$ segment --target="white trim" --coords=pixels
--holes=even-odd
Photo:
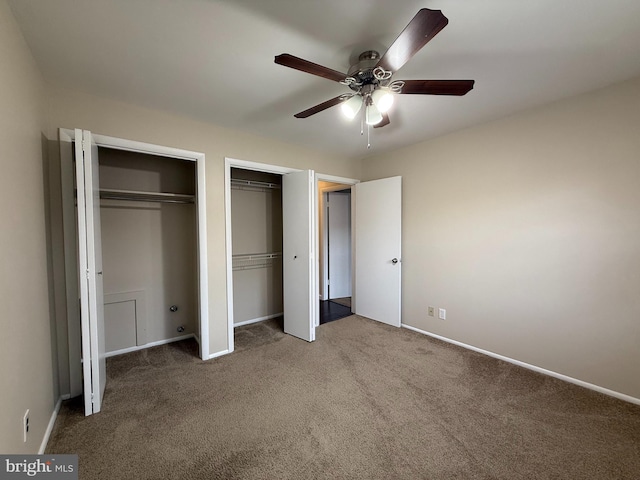
[[[232,353],[227,349],[228,350],[224,350],[211,354],[208,358],[208,360],[213,359],[218,357],[223,356],[227,354]]]
[[[200,338],[200,355],[203,360],[209,359],[209,334],[210,330],[209,319],[208,274],[206,207],[206,186],[205,165],[206,159],[204,153],[118,138],[92,133],[93,138],[98,146],[129,151],[192,161],[196,162],[196,173],[197,179],[196,198],[197,220],[198,256],[199,310]],[[75,141],[75,130],[59,129],[63,133]]]
[[[271,319],[276,318],[283,315],[283,311],[279,313],[273,314],[265,316],[247,320],[241,322],[235,323],[234,324],[234,328],[260,322]]]
[[[452,344],[495,358],[527,369],[571,383],[615,398],[635,404],[640,405],[640,398],[634,397],[615,391],[549,370],[517,360],[460,342],[438,335],[417,328],[403,323],[401,326],[409,330],[441,340],[448,343]]]
[[[316,181],[323,181],[348,185],[354,185],[360,183],[360,180],[356,179],[325,174],[320,173],[316,173]]]
[[[136,351],[142,350],[153,347],[167,344],[196,337],[194,334],[188,334],[186,335],[180,336],[162,340],[151,342],[141,345],[130,347],[106,353],[105,356],[107,358]]]
[[[328,255],[329,251],[328,219],[329,214],[328,201],[328,192],[324,189],[320,189],[321,203],[319,207],[318,218],[318,229],[320,233],[322,245],[322,261],[323,265],[319,288],[321,291],[320,297],[329,299],[329,277],[328,273],[329,267]],[[322,222],[320,218],[320,208],[322,211]],[[318,250],[318,257],[320,252]]]
[[[47,427],[44,434],[41,444],[39,448],[38,453],[40,455],[44,454],[51,434],[54,427],[57,416],[61,407],[63,397],[69,398],[69,395],[64,395],[59,397],[52,413]]]
[[[227,352],[234,352],[234,337],[233,333],[234,329],[234,314],[233,309],[234,305],[233,298],[233,282],[232,259],[232,239],[231,216],[231,166],[232,164],[230,159],[225,158],[225,169],[224,173],[225,191],[224,199],[225,205],[225,251],[227,299],[227,341],[228,345]]]
[[[225,157],[225,165],[230,167],[263,172],[283,175],[285,174],[297,172],[302,170],[295,168],[278,166],[274,165],[256,162],[241,160],[228,157]]]

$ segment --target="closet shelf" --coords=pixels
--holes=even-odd
[[[108,189],[100,189],[100,199],[117,200],[137,201],[171,203],[194,203],[195,199],[195,195],[156,192],[122,190]]]
[[[273,266],[274,261],[282,258],[282,252],[273,252],[271,253],[249,254],[232,255],[232,266],[233,270],[244,270],[260,268],[265,268]]]
[[[257,181],[240,179],[231,179],[231,188],[235,189],[246,190],[267,190],[280,189],[281,185],[274,183]]]

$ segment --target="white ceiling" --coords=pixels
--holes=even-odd
[[[640,0],[421,0],[46,0],[8,0],[47,82],[71,89],[189,116],[208,122],[355,158],[386,151],[640,75]],[[368,152],[358,122],[346,121],[335,107],[306,119],[294,119],[293,114],[350,90],[337,83],[274,64],[273,57],[286,52],[346,73],[352,59],[364,50],[376,49],[383,53],[420,8],[442,9],[450,24],[406,64],[393,78],[398,79],[475,79],[475,89],[463,97],[400,95],[390,113],[391,125],[372,131],[372,149]]]

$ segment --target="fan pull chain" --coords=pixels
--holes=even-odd
[[[367,124],[367,149],[370,149],[371,145],[370,138],[370,125]]]

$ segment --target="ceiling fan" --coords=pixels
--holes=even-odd
[[[275,57],[275,63],[341,83],[349,87],[353,92],[340,95],[294,115],[297,118],[305,118],[339,104],[345,116],[352,119],[363,109],[363,124],[377,128],[388,125],[390,121],[387,113],[393,102],[395,94],[418,94],[463,96],[473,88],[474,80],[393,80],[392,76],[448,24],[448,20],[440,10],[432,10],[424,8],[419,11],[383,55],[373,50],[362,52],[356,64],[352,65],[346,74],[285,53]]]

